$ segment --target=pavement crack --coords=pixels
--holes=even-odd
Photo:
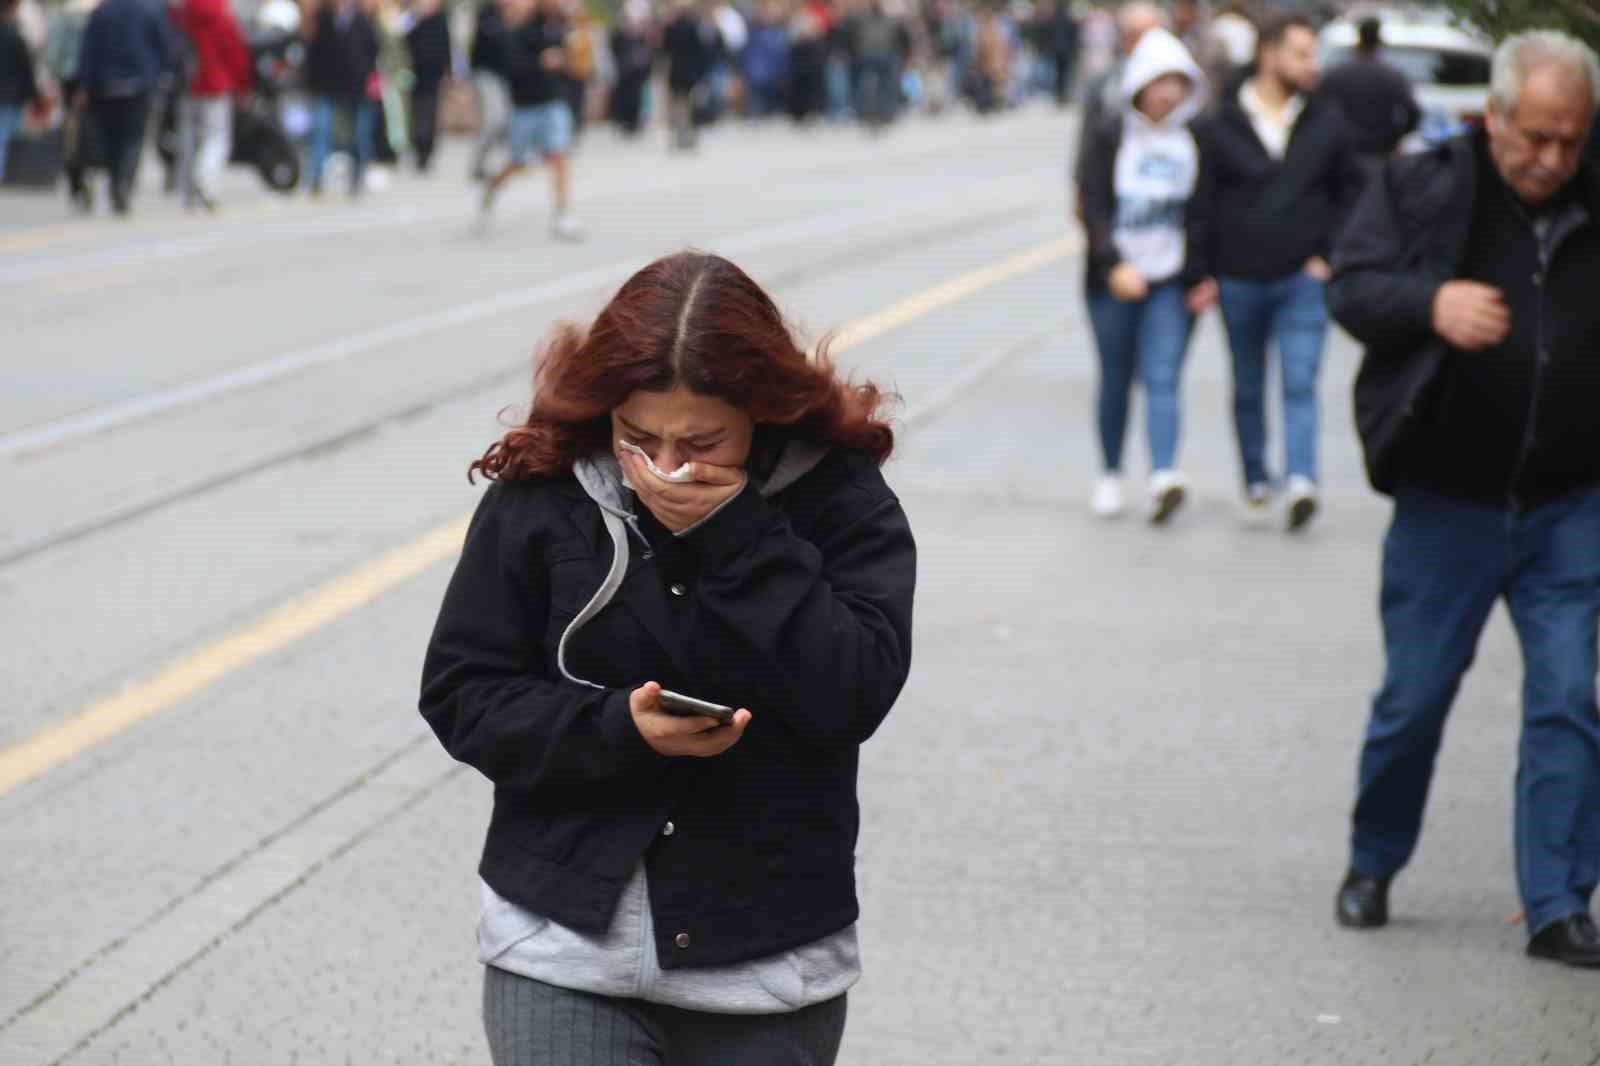
[[[382,758],[353,780],[321,799],[292,820],[208,873],[183,893],[168,901],[133,928],[103,946],[73,967],[33,999],[0,1022],[0,1035],[5,1033],[26,1017],[47,1004],[83,974],[108,958],[136,937],[192,900],[212,885],[322,813],[369,784],[373,779],[410,753],[433,739],[432,733],[422,733]],[[115,1022],[115,1018],[68,1052],[69,1056]],[[327,863],[328,856],[307,870],[291,887],[300,883],[311,871]],[[192,964],[198,955],[180,965],[180,970]],[[215,946],[211,943],[200,954]],[[423,791],[434,788],[437,781]]]

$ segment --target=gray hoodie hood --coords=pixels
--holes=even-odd
[[[629,532],[648,549],[648,542],[638,525],[638,518],[633,508],[635,497],[625,483],[620,465],[611,452],[599,452],[574,463],[574,477],[599,508],[614,549],[611,567],[600,588],[564,631],[558,646],[558,665],[565,679],[596,689],[608,687],[574,676],[566,666],[565,653],[571,637],[610,604],[625,578],[630,559]],[[766,499],[794,485],[818,466],[828,454],[828,447],[794,439],[786,443],[770,474],[754,483],[754,488]],[[677,534],[682,537],[697,527],[691,527]]]
[[[1132,113],[1134,97],[1152,82],[1167,74],[1181,74],[1189,80],[1191,87],[1188,96],[1159,126],[1173,128],[1185,126],[1201,112],[1209,93],[1208,79],[1183,43],[1168,30],[1157,28],[1144,34],[1126,62],[1121,87],[1121,102],[1126,110]],[[1140,114],[1139,119],[1148,125],[1149,121]]]
[[[1200,152],[1187,123],[1199,113],[1207,97],[1206,79],[1182,43],[1166,30],[1147,31],[1129,57],[1123,76],[1124,129],[1112,172],[1116,207],[1113,239],[1120,257],[1153,285],[1179,277],[1187,258],[1186,224],[1187,206],[1199,179]],[[1153,122],[1132,105],[1139,92],[1161,76],[1176,73],[1186,76],[1192,84],[1188,96],[1161,122]]]

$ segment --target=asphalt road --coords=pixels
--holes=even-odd
[[[487,1063],[477,1012],[475,860],[490,801],[487,783],[443,755],[414,708],[420,657],[475,490],[464,468],[495,437],[497,413],[527,401],[529,354],[554,320],[589,316],[633,267],[687,244],[726,253],[767,284],[808,338],[839,329],[841,361],[904,395],[902,448],[889,468],[923,550],[914,679],[863,760],[861,879],[866,977],[854,993],[842,1060],[849,1066],[998,1063],[1558,1063],[1600,1062],[1597,979],[1524,959],[1510,857],[1510,798],[1520,673],[1507,625],[1497,616],[1453,719],[1420,856],[1396,888],[1392,929],[1358,936],[1332,925],[1357,743],[1379,668],[1376,556],[1388,509],[1363,483],[1346,400],[1357,352],[1335,337],[1324,376],[1325,515],[1306,537],[1240,528],[1220,326],[1207,320],[1190,355],[1184,457],[1199,498],[1168,530],[1089,519],[1094,361],[1081,304],[1077,237],[1064,218],[1069,120],[1043,110],[999,119],[911,123],[878,140],[853,131],[719,131],[693,159],[596,137],[578,166],[578,206],[592,233],[580,247],[550,240],[542,179],[513,188],[488,232],[475,226],[459,148],[431,183],[406,176],[357,204],[269,198],[236,174],[221,217],[185,216],[147,192],[133,221],[71,220],[53,198],[0,196],[0,635],[0,1064]]]

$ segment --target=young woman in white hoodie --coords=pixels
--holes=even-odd
[[[1088,240],[1086,283],[1088,307],[1102,366],[1096,412],[1104,468],[1093,493],[1092,510],[1107,518],[1124,512],[1123,448],[1133,383],[1137,377],[1145,387],[1151,468],[1148,515],[1154,524],[1165,523],[1183,505],[1189,486],[1176,465],[1180,431],[1180,380],[1195,318],[1216,303],[1216,283],[1202,274],[1194,251],[1204,247],[1202,156],[1189,127],[1207,100],[1207,79],[1181,42],[1165,29],[1146,32],[1127,61],[1122,88],[1123,107],[1085,130],[1077,179]]]

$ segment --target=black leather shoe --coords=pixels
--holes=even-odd
[[[1340,925],[1349,928],[1379,928],[1388,923],[1388,892],[1390,879],[1373,877],[1350,871],[1338,893],[1336,900],[1336,918]]]
[[[1590,914],[1579,912],[1546,926],[1536,934],[1529,943],[1527,953],[1531,957],[1561,962],[1570,966],[1582,968],[1600,968],[1600,929]]]

